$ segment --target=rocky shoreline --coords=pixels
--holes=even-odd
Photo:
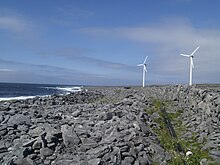
[[[154,101],[159,100],[172,102],[166,108],[169,113],[175,113],[181,109],[181,113],[177,118],[181,121],[181,125],[187,130],[181,134],[180,138],[188,138],[195,137],[200,145],[202,150],[207,150],[212,160],[205,157],[198,162],[201,164],[208,164],[209,162],[220,163],[220,129],[219,124],[220,116],[219,112],[220,108],[220,97],[219,88],[201,87],[189,87],[178,85],[174,86],[155,86],[143,88],[133,87],[126,88],[122,87],[102,88],[93,88],[64,96],[53,95],[48,97],[39,97],[32,99],[0,102],[0,164],[7,165],[30,165],[41,164],[64,165],[115,165],[119,164],[126,165],[168,164],[173,155],[163,146],[155,130],[160,128],[159,124],[154,120],[158,117],[158,112],[147,113],[155,109]]]

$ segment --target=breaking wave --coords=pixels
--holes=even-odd
[[[0,92],[0,101],[18,100],[22,100],[29,99],[37,97],[44,97],[49,96],[54,94],[58,94],[63,95],[82,91],[82,85],[81,87],[77,86],[44,86],[32,85],[32,86],[24,84],[20,85],[20,84],[15,86],[15,84],[10,85],[10,87],[7,83],[6,85],[4,84],[1,89],[2,89]]]

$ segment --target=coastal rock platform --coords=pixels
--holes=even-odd
[[[219,148],[220,144],[220,87],[200,86],[194,86],[190,87],[179,85],[171,86],[152,86],[143,88],[137,87],[105,87],[89,88],[80,92],[63,95],[55,95],[24,100],[13,100],[0,102],[0,164],[5,165],[35,165],[39,164],[66,165],[137,165],[160,164],[169,164],[173,158],[173,152],[170,152],[161,141],[158,131],[161,127],[157,121],[160,114],[156,109],[158,101],[168,103],[165,108],[169,114],[179,113],[178,120],[181,121],[181,128],[185,129],[178,135],[180,139],[194,138],[198,144],[198,150],[207,151],[209,157],[205,156],[198,160],[199,164],[220,163],[220,152]]]

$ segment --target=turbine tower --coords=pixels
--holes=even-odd
[[[143,63],[141,64],[136,65],[139,66],[143,66],[143,88],[145,85],[146,74],[147,70],[146,63],[148,57],[147,55]]]
[[[190,59],[190,71],[189,84],[191,87],[192,83],[192,71],[194,67],[193,60],[194,56],[193,56],[195,52],[199,49],[200,46],[198,46],[190,55],[186,54],[179,54],[186,57],[189,57]]]

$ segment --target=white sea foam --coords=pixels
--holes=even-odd
[[[48,89],[52,89],[61,90],[62,91],[71,93],[72,92],[78,92],[82,90],[82,89],[83,88],[79,87],[73,86],[75,87],[42,87]]]
[[[73,86],[75,87],[42,87],[45,88],[50,89],[54,89],[63,91],[67,94],[75,92],[78,92],[82,90],[82,88],[80,87]],[[22,96],[14,97],[0,98],[0,101],[4,101],[15,100],[20,100],[31,99],[37,97],[46,97],[50,95],[45,95],[43,96]]]
[[[78,92],[82,90],[81,87],[56,87],[57,90],[61,90],[67,92]]]
[[[37,96],[20,96],[18,97],[14,97],[4,98],[0,98],[0,101],[4,101],[15,100],[22,100],[34,98]]]

